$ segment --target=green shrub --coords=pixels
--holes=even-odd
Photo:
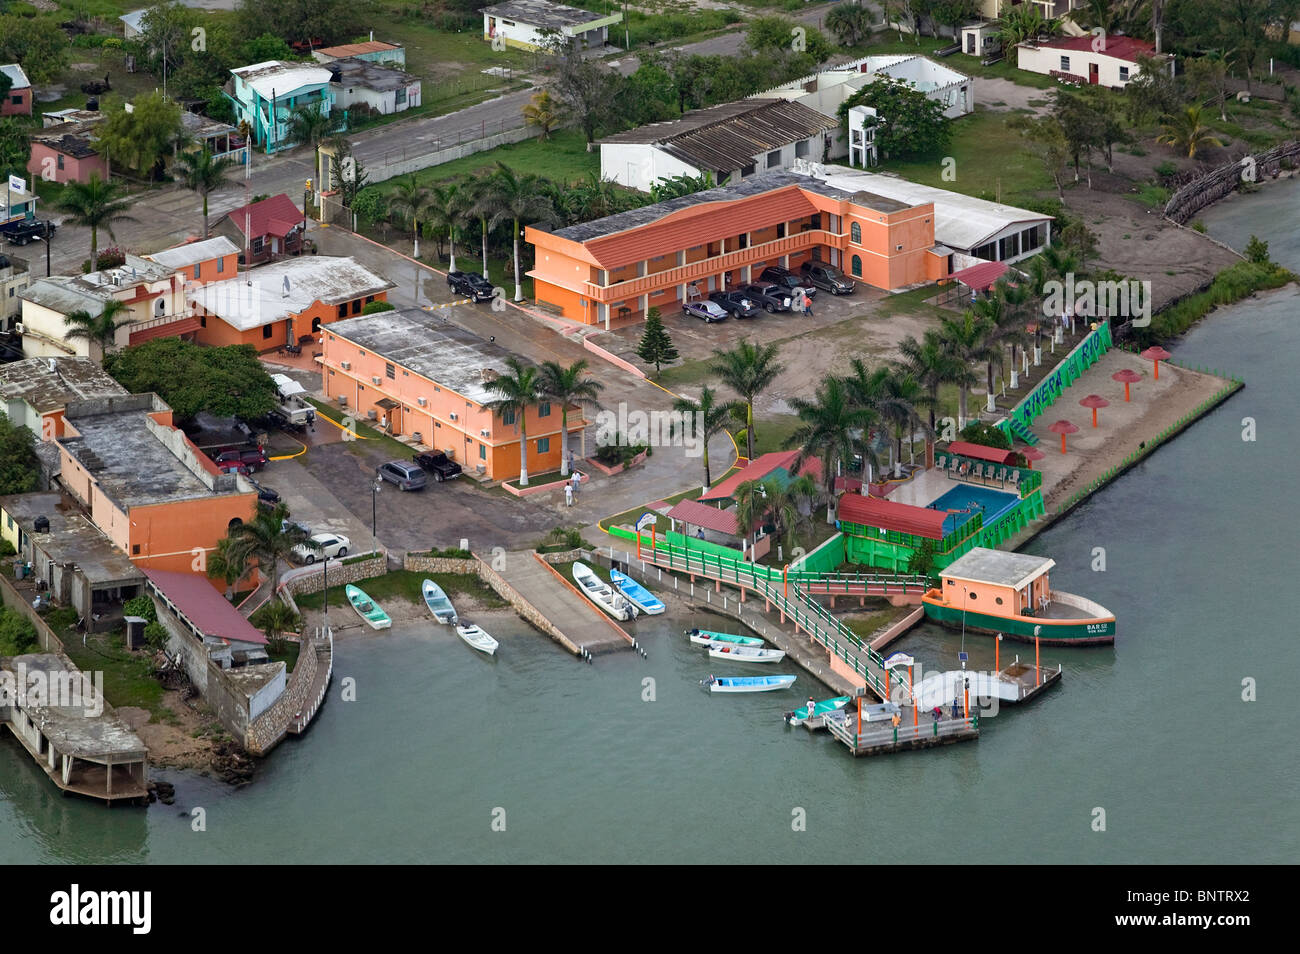
[[[51,610],[42,616],[49,627],[56,631],[68,629],[76,623],[79,618],[75,608],[67,606]]]
[[[0,540],[0,558],[8,557],[16,555],[16,552],[12,544],[9,540],[5,539],[6,540]]]
[[[395,310],[395,306],[387,301],[374,301],[364,306],[361,313],[363,315],[367,315]]]
[[[0,605],[0,655],[15,655],[28,652],[37,645],[37,634],[34,624],[23,615]]]
[[[1205,225],[1202,220],[1197,219],[1191,224],[1191,228],[1198,233],[1205,234],[1207,230]]]
[[[1169,178],[1177,173],[1177,165],[1171,161],[1166,160],[1160,163],[1155,167],[1154,171],[1156,175],[1162,178]]]
[[[1274,264],[1243,261],[1230,266],[1219,273],[1205,291],[1189,296],[1156,314],[1148,327],[1136,329],[1140,342],[1144,345],[1169,339],[1181,333],[1217,306],[1236,302],[1258,291],[1280,287],[1296,279],[1294,274]]]
[[[428,556],[438,558],[467,559],[472,557],[471,551],[465,549],[455,548],[449,548],[441,549],[434,547],[428,551]]]
[[[968,442],[1001,449],[1011,449],[1011,441],[1002,431],[982,421],[971,421],[959,433],[960,440]]]
[[[165,650],[169,634],[165,627],[156,622],[150,622],[145,626],[143,635],[147,645],[156,650]]]
[[[154,623],[157,619],[156,607],[151,597],[144,595],[129,599],[123,603],[123,615],[128,616],[134,616],[146,619]]]
[[[1252,234],[1245,250],[1245,255],[1248,261],[1257,264],[1266,264],[1270,262],[1269,253],[1269,244]]]

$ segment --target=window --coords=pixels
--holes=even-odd
[[[273,332],[273,327],[270,323],[262,327],[262,335],[263,339],[271,339]]]
[[[851,241],[855,244],[861,244],[862,240],[862,233],[860,224],[854,221],[851,225]]]
[[[64,169],[64,156],[60,153],[57,157],[57,168],[60,170]]]
[[[220,274],[224,273],[224,257],[220,257],[217,261],[217,273]]]
[[[1060,56],[1060,70],[1069,72],[1070,68],[1070,58],[1067,56]]]
[[[809,141],[805,140],[795,144],[795,155],[799,158],[803,158],[808,156],[810,151],[810,145]]]
[[[254,237],[251,242],[251,252],[254,254],[258,254],[262,252],[264,247],[264,241],[262,237]]]
[[[206,328],[206,315],[200,315],[200,324],[201,328]]]
[[[857,277],[862,277],[862,265],[860,256],[854,255],[851,260],[851,270],[853,275]]]
[[[395,365],[392,363],[385,363],[385,369],[386,377],[391,380],[395,380],[396,375],[395,372]]]
[[[372,295],[365,298],[365,304],[369,304],[375,301],[375,296]]]
[[[538,405],[538,417],[548,417],[551,413],[551,404],[548,402],[544,402]]]
[[[404,87],[399,87],[395,92],[395,104],[400,105],[405,104],[407,100],[407,89]]]
[[[479,457],[482,461],[486,459],[486,446],[480,443],[479,448]]]
[[[1003,605],[1003,600],[1000,596],[995,598],[995,603],[998,605]]]
[[[510,426],[514,425],[516,417],[514,409],[506,409],[501,412],[501,416],[503,425]]]
[[[1125,66],[1119,66],[1119,78],[1121,82],[1127,82],[1129,78],[1130,72],[1129,67]]]
[[[11,96],[10,101],[13,105],[22,105],[23,101],[22,94]]]
[[[748,176],[753,175],[756,169],[756,165],[752,163],[742,168],[741,173],[742,178]]]
[[[771,169],[780,166],[781,162],[781,150],[774,150],[769,152],[766,158],[766,168]]]
[[[550,438],[542,438],[537,440],[537,453],[541,454],[549,452],[550,448]]]
[[[195,264],[193,271],[193,278],[197,280],[200,278],[200,272],[201,264]]]
[[[132,544],[132,555],[139,555],[141,551],[141,547],[140,544]]]
[[[343,318],[347,317],[347,307],[346,303],[338,306],[338,317]]]
[[[353,315],[360,314],[362,307],[362,303],[361,299],[358,299],[351,302],[351,310]]]

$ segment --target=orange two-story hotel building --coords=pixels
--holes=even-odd
[[[683,301],[758,280],[764,267],[777,265],[795,269],[812,258],[838,266],[855,279],[881,289],[892,290],[944,278],[951,272],[950,251],[934,242],[934,203],[911,204],[866,192],[851,193],[814,178],[791,173],[773,173],[551,232],[537,225],[526,228],[525,237],[535,248],[534,285],[536,302],[557,307],[563,316],[591,325],[642,319],[651,306],[665,312],[680,308]]]
[[[251,520],[257,511],[257,491],[239,475],[223,475],[173,426],[171,409],[154,394],[134,394],[67,403],[63,436],[56,439],[60,458],[59,482],[85,509],[92,522],[137,565],[145,568],[204,574],[207,559],[234,522]]]
[[[508,373],[510,352],[463,329],[443,323],[420,309],[402,309],[334,322],[323,327],[323,389],[331,402],[347,408],[394,433],[412,437],[416,442],[443,451],[467,471],[476,470],[494,480],[518,478],[521,464],[519,423],[483,407],[497,396],[486,386],[495,376]],[[528,470],[533,474],[557,470],[561,462],[562,408],[546,402],[526,412]],[[569,448],[574,454],[585,455],[584,430],[587,425],[580,407],[571,406],[568,411]]]

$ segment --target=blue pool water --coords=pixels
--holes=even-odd
[[[1014,494],[997,491],[977,486],[963,484],[952,489],[928,505],[932,509],[957,511],[970,509],[971,513],[951,513],[944,523],[943,531],[946,535],[963,524],[982,508],[983,522],[986,527],[1002,513],[1014,507],[1018,501],[1018,497]]]

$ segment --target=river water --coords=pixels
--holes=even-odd
[[[503,648],[494,662],[471,652],[443,629],[340,641],[332,695],[308,735],[277,748],[250,786],[237,790],[190,773],[154,772],[177,785],[176,805],[117,810],[61,796],[7,735],[0,747],[0,862],[861,862],[1281,862],[1300,853],[1299,772],[1287,693],[1296,688],[1295,526],[1291,491],[1300,429],[1293,357],[1300,353],[1300,294],[1290,288],[1220,310],[1172,347],[1178,358],[1244,375],[1248,388],[1030,543],[1026,550],[1055,558],[1054,582],[1116,611],[1120,629],[1115,648],[1052,650],[1066,677],[1038,702],[985,719],[979,741],[921,752],[853,761],[839,742],[782,725],[780,713],[823,689],[801,672],[793,693],[712,698],[697,685],[712,668],[679,634],[683,620],[639,624],[650,659],[621,654],[582,666],[513,617],[492,621]],[[1300,271],[1300,182],[1229,200],[1203,217],[1212,235],[1240,249],[1253,229],[1270,241],[1274,258]],[[899,645],[929,666],[955,669],[960,636],[924,625]],[[990,639],[971,635],[964,642],[975,670],[993,667]],[[340,701],[343,677],[355,679],[357,701]],[[1257,441],[1242,441],[1243,417],[1256,419]],[[204,808],[206,831],[191,830],[194,807]],[[1242,701],[1246,679],[1255,680],[1257,702]],[[1092,570],[1098,546],[1105,549],[1105,572]],[[806,814],[806,830],[795,830],[796,809]],[[1007,642],[1005,656],[1027,649]]]

